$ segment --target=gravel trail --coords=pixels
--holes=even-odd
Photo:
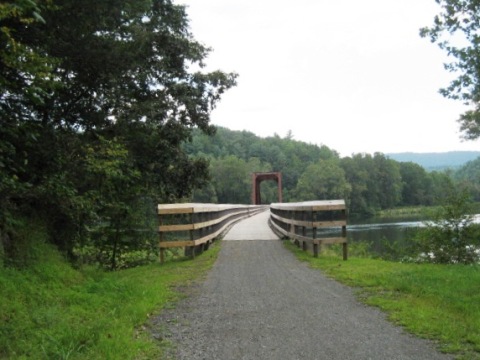
[[[203,282],[189,289],[190,296],[174,309],[161,314],[154,322],[162,337],[167,337],[177,345],[172,358],[193,360],[198,359],[273,359],[277,360],[312,359],[372,360],[399,359],[452,359],[436,351],[432,343],[412,336],[385,320],[385,315],[375,308],[357,302],[351,289],[325,277],[319,272],[298,261],[279,241],[263,240],[258,241],[224,241],[216,264]],[[159,330],[165,323],[169,324],[167,329]],[[246,226],[243,222],[235,226]]]

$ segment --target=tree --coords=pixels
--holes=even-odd
[[[345,173],[339,165],[338,161],[334,159],[329,160],[321,160],[314,164],[309,165],[305,171],[301,176],[295,190],[296,201],[319,200],[340,199],[344,199],[348,197],[352,187],[347,182],[345,178]]]
[[[449,55],[456,59],[452,62],[444,65],[448,71],[459,73],[458,77],[451,82],[449,86],[439,91],[445,97],[462,101],[473,108],[461,115],[458,121],[466,139],[478,139],[480,135],[480,69],[479,65],[480,59],[480,2],[471,0],[435,0],[441,7],[441,11],[434,19],[433,26],[422,28],[419,33],[423,37],[428,37]]]
[[[368,169],[365,165],[370,160],[371,162],[371,156],[362,154],[356,154],[351,157],[344,157],[340,163],[345,173],[346,180],[351,185],[351,192],[349,198],[346,198],[350,215],[367,217],[373,215],[375,211],[369,201],[368,190],[368,186],[370,177]]]
[[[467,163],[455,172],[454,175],[455,180],[459,183],[464,184],[464,186],[470,193],[472,197],[475,201],[480,201],[480,185],[478,181],[480,177],[480,157],[474,160]]]
[[[31,148],[37,141],[37,130],[35,124],[25,124],[31,113],[29,104],[41,103],[42,96],[57,83],[50,75],[55,60],[39,49],[25,42],[20,35],[22,29],[44,23],[41,13],[41,6],[34,1],[24,1],[18,0],[1,2],[0,7],[0,177],[0,254],[4,253],[8,256],[14,247],[13,228],[19,223],[19,219],[14,215],[19,206],[17,199],[28,197],[32,189],[32,183],[24,179],[22,175],[26,172],[28,161],[27,149]]]
[[[233,155],[231,155],[224,158],[212,161],[211,166],[212,181],[215,188],[219,203],[234,204],[246,204],[250,203],[250,175],[245,161]]]
[[[433,205],[433,199],[431,191],[432,187],[432,182],[424,168],[417,164],[412,162],[401,162],[399,165],[403,185],[402,190],[402,205]]]
[[[424,260],[436,263],[454,263],[473,264],[478,263],[479,259],[478,248],[480,244],[479,229],[473,222],[473,216],[471,215],[470,202],[471,200],[465,192],[452,187],[446,195],[444,204],[435,216],[433,222],[426,223],[426,227],[417,234],[416,239]]]
[[[39,215],[46,208],[52,216],[47,218],[53,234],[59,234],[62,229],[72,229],[71,233],[62,235],[58,244],[71,250],[71,244],[65,240],[78,238],[81,227],[102,213],[96,213],[96,203],[87,196],[94,188],[95,181],[84,182],[85,174],[101,176],[101,172],[90,172],[88,154],[85,149],[99,147],[114,153],[121,150],[121,161],[128,165],[129,174],[139,173],[135,191],[154,198],[156,202],[174,201],[190,195],[193,189],[204,184],[208,178],[208,164],[205,160],[191,158],[183,152],[182,144],[190,139],[193,128],[212,135],[216,129],[209,124],[210,114],[224,91],[235,85],[236,74],[228,74],[220,71],[206,72],[202,70],[209,49],[192,39],[184,6],[174,5],[171,0],[124,0],[86,1],[56,0],[54,6],[46,6],[50,1],[34,1],[16,1],[0,4],[1,37],[0,50],[0,85],[3,91],[0,97],[0,151],[0,204],[2,209],[39,209]],[[121,186],[103,187],[106,202],[124,201]],[[0,235],[5,232],[14,233],[3,217],[0,221]],[[9,9],[20,4],[29,4],[18,13]],[[37,20],[39,8],[42,20]]]
[[[210,173],[217,197],[219,203],[244,204],[248,204],[251,202],[252,180],[252,173],[259,172],[271,171],[269,164],[262,163],[258,158],[251,158],[247,161],[232,155],[220,159],[216,159],[211,162],[211,166]],[[272,198],[276,199],[276,186],[273,194],[273,187],[267,185],[262,192],[262,201],[267,202],[271,202]]]
[[[393,208],[398,205],[401,199],[402,181],[398,163],[396,161],[389,159],[383,154],[379,153],[375,153],[373,158],[374,168],[374,173],[370,173],[374,177],[376,191],[378,195],[379,203],[381,209]]]

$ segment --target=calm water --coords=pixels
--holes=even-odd
[[[383,241],[402,241],[417,228],[424,226],[424,222],[426,219],[415,217],[406,218],[404,217],[400,218],[372,218],[367,220],[353,221],[349,221],[347,229],[347,237],[350,242],[361,241],[368,241],[372,242]]]
[[[379,240],[398,241],[402,241],[413,232],[420,227],[424,227],[427,219],[419,217],[397,217],[395,218],[373,218],[365,220],[352,220],[348,222],[347,231],[347,238],[351,241],[375,241]],[[474,223],[480,223],[480,214],[474,215]]]
[[[408,246],[409,241],[418,229],[425,226],[427,219],[418,217],[402,218],[374,218],[366,220],[354,221],[349,221],[347,228],[347,238],[349,243],[362,242],[366,242],[371,243],[370,250],[382,255],[389,251],[388,247],[394,243],[396,248],[404,248]],[[480,223],[480,213],[474,216],[474,223]]]

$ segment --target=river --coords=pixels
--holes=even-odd
[[[373,218],[361,220],[354,220],[348,221],[347,232],[347,238],[349,243],[367,242],[371,244],[371,250],[380,254],[385,251],[386,244],[395,244],[401,247],[406,245],[409,238],[413,237],[417,229],[425,226],[427,219],[417,216],[410,217],[391,217]],[[480,223],[480,214],[473,215],[473,223]]]
[[[400,217],[390,218],[383,217],[381,218],[372,218],[364,220],[353,220],[348,222],[347,233],[348,240],[352,242],[361,241],[368,241],[373,242],[386,240],[391,241],[400,241],[404,240],[410,230],[424,226],[425,219],[420,217],[398,218]]]

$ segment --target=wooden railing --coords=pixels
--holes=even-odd
[[[288,238],[306,251],[310,246],[315,257],[318,257],[321,244],[332,244],[339,243],[343,244],[343,259],[347,261],[348,253],[346,230],[346,209],[344,200],[328,200],[326,201],[318,201],[294,203],[281,203],[271,204],[270,211],[271,211],[270,224],[272,228],[277,234]]]
[[[164,204],[158,205],[159,230],[160,241],[159,245],[160,249],[160,259],[163,264],[165,257],[165,249],[170,248],[176,248],[180,247],[185,248],[185,255],[195,257],[195,254],[206,250],[212,242],[230,227],[234,223],[242,219],[267,210],[269,206],[245,205],[227,205],[186,203],[184,204]]]

